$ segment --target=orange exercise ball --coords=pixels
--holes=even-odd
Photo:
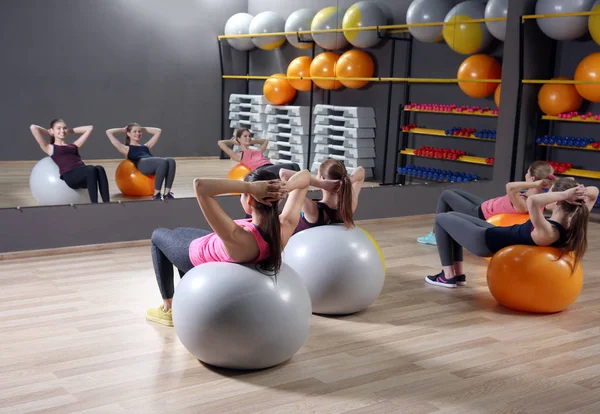
[[[494,94],[494,100],[497,107],[498,109],[500,106],[501,88],[501,84],[499,84]]]
[[[600,81],[600,51],[589,55],[580,62],[575,72],[574,79],[578,81]],[[600,84],[580,84],[575,85],[578,92],[583,98],[592,102],[600,102]]]
[[[312,60],[309,56],[302,56],[296,58],[289,63],[287,70],[287,77],[310,77],[310,67]],[[312,84],[312,80],[296,80],[290,79],[289,82],[292,87],[299,91],[310,91]]]
[[[229,172],[227,178],[232,180],[236,180],[243,181],[245,178],[251,171],[249,168],[242,164],[236,164]]]
[[[493,216],[486,220],[489,223],[495,226],[504,227],[509,227],[515,225],[520,225],[526,223],[530,218],[529,214],[522,214],[498,214]]]
[[[155,190],[155,176],[147,176],[143,174],[138,170],[133,162],[127,159],[121,162],[116,169],[115,178],[117,186],[123,195],[135,197],[152,196]]]
[[[333,52],[323,52],[316,56],[313,60],[310,66],[310,77],[336,77],[336,65],[340,57],[341,56]],[[343,86],[339,81],[329,80],[314,80],[314,83],[321,88],[328,90],[338,89]]]
[[[552,313],[564,310],[574,303],[582,290],[583,282],[583,271],[579,264],[573,273],[571,267],[572,254],[565,254],[560,260],[561,251],[557,248],[520,245],[514,245],[502,249],[493,256],[487,271],[487,280],[490,291],[493,296],[499,303],[508,308],[526,312],[541,313]]]
[[[465,59],[458,69],[457,79],[462,80],[497,79],[501,79],[501,66],[495,58],[484,54],[476,54]],[[460,89],[467,95],[474,98],[484,98],[493,94],[499,83],[458,82]]]
[[[361,78],[368,78],[372,77],[375,71],[375,65],[370,55],[362,50],[353,49],[343,53],[337,62],[336,69],[336,76],[340,78]],[[346,87],[356,89],[360,88],[368,84],[368,81],[360,81],[340,79],[340,82]]]
[[[538,94],[538,103],[540,108],[545,115],[556,116],[562,113],[576,111],[581,107],[583,100],[574,85],[566,84],[544,84]],[[569,80],[569,78],[564,77],[554,78],[555,80]]]
[[[296,89],[294,89],[284,74],[274,74],[265,81],[263,88],[263,94],[270,103],[274,105],[287,105],[296,95]]]

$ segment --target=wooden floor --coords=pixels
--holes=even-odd
[[[24,161],[12,162],[0,162],[0,208],[8,208],[32,206],[38,206],[37,202],[30,192],[29,179],[32,170],[37,161]],[[237,163],[230,160],[222,160],[212,157],[203,158],[175,158],[177,165],[176,179],[172,190],[176,198],[187,198],[194,197],[192,182],[196,177],[213,178],[226,178],[230,169]],[[117,167],[122,160],[84,160],[89,165],[102,165],[105,169],[108,177],[111,201],[129,201],[150,200],[152,197],[128,197],[121,194],[115,182],[115,174]],[[377,186],[376,182],[366,182],[365,186]]]
[[[360,223],[379,241],[389,267],[383,294],[367,311],[346,318],[313,317],[310,337],[294,358],[279,367],[257,372],[232,372],[211,369],[201,364],[181,346],[173,329],[144,321],[145,308],[161,303],[147,246],[64,255],[0,261],[0,285],[2,292],[0,330],[0,412],[81,413],[226,413],[591,413],[600,413],[600,260],[599,256],[600,224],[590,224],[590,249],[584,261],[585,285],[580,299],[570,310],[554,315],[539,316],[512,312],[497,305],[487,290],[485,275],[487,261],[467,256],[468,287],[451,290],[424,284],[423,277],[439,269],[435,247],[418,245],[414,239],[430,230],[431,217],[413,217]]]

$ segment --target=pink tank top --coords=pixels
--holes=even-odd
[[[252,171],[262,166],[272,164],[268,158],[266,158],[260,150],[254,150],[250,149],[242,152],[241,155],[240,163],[248,167]]]
[[[218,237],[216,233],[212,233],[192,241],[189,248],[189,256],[191,263],[195,266],[210,262],[227,262],[231,263],[235,262],[227,255],[222,240]],[[259,249],[259,255],[252,263],[258,263],[269,257],[270,253],[270,249],[268,244],[257,227],[251,223],[251,219],[241,219],[234,222],[239,226],[250,230],[258,245]]]
[[[516,214],[518,213],[514,208],[512,204],[508,195],[503,196],[488,200],[482,203],[481,209],[486,220],[495,215],[502,214]]]

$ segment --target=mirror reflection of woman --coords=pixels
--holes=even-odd
[[[136,123],[131,123],[123,128],[115,128],[107,130],[106,133],[113,146],[135,164],[137,169],[144,175],[154,175],[155,179],[155,188],[153,198],[154,200],[167,199],[174,199],[174,195],[171,191],[175,177],[176,169],[176,164],[174,159],[170,158],[154,157],[150,151],[157,144],[162,132],[161,128],[147,127],[143,127]],[[144,144],[140,143],[144,132],[152,135],[150,139]],[[115,134],[120,133],[125,134],[125,144],[121,143]],[[161,196],[161,191],[164,182],[164,192]]]
[[[54,119],[48,129],[32,124],[29,129],[43,152],[50,156],[59,168],[60,177],[71,189],[80,189],[87,188],[91,203],[98,203],[98,190],[104,203],[110,202],[109,186],[106,173],[102,166],[93,166],[84,164],[79,154],[79,150],[87,141],[93,130],[93,126],[82,126],[70,129],[62,119]],[[82,134],[71,144],[66,142],[67,136],[71,134]]]

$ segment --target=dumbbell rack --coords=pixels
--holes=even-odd
[[[310,155],[309,152],[310,112],[310,108],[306,106],[284,106],[266,105],[265,111],[266,115],[267,131],[265,136],[269,141],[269,151],[268,156],[272,163],[298,163],[302,168],[308,164]]]
[[[375,135],[376,123],[374,109],[369,107],[358,107],[323,105],[315,105],[313,113],[314,117],[314,136],[313,141],[314,157],[310,172],[316,173],[321,163],[329,159],[341,160],[350,174],[359,166],[365,168],[366,179],[373,178],[375,163]]]
[[[266,109],[268,102],[263,95],[235,94],[231,94],[229,100],[229,113],[230,127],[235,129],[240,128],[248,128],[253,134],[253,138],[267,138],[266,134],[268,126]]]

